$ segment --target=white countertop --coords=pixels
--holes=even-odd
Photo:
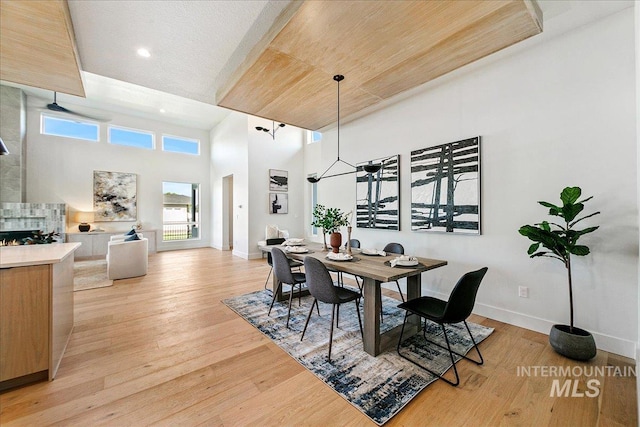
[[[81,244],[79,243],[53,243],[51,244],[25,245],[0,247],[0,268],[5,268],[58,263],[74,252]]]

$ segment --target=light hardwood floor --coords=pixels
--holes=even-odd
[[[206,249],[154,253],[149,260],[149,274],[145,277],[115,281],[114,287],[75,292],[75,329],[55,380],[29,386],[0,395],[0,422],[2,426],[185,425],[335,426],[352,425],[374,426],[372,422],[255,329],[221,303],[224,298],[262,289],[268,270],[265,260],[245,261],[226,252]],[[571,362],[555,354],[549,346],[545,335],[474,315],[470,320],[496,328],[495,332],[480,346],[486,362],[481,367],[464,361],[459,364],[461,386],[454,388],[440,381],[429,386],[386,425],[393,426],[440,426],[483,425],[636,426],[637,422],[635,377],[580,377],[578,392],[590,391],[585,381],[596,378],[600,383],[598,397],[550,397],[552,378],[517,375],[518,366],[636,366],[632,360],[601,351],[588,365]],[[429,281],[426,273],[422,283]]]

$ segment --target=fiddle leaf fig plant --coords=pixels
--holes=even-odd
[[[582,192],[580,187],[565,187],[560,194],[562,205],[558,206],[548,202],[542,201],[537,202],[543,206],[549,208],[549,215],[560,218],[557,222],[544,221],[533,225],[524,225],[519,229],[519,233],[534,242],[528,249],[529,258],[545,257],[555,258],[562,262],[567,270],[569,290],[570,320],[570,330],[573,334],[574,322],[573,297],[571,267],[571,255],[584,256],[590,254],[590,249],[585,245],[578,244],[579,237],[594,232],[600,226],[592,226],[579,230],[575,228],[576,224],[588,218],[598,215],[599,211],[577,218],[584,211],[584,203],[592,199],[592,196],[579,201]]]

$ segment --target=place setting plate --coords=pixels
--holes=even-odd
[[[347,254],[343,253],[335,254],[331,252],[327,254],[325,258],[332,261],[341,262],[347,262],[357,260],[357,258]]]
[[[372,249],[363,249],[359,252],[363,255],[370,256],[386,256],[386,252],[380,250]]]

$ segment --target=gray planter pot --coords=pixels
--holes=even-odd
[[[581,361],[591,360],[595,356],[597,351],[594,339],[591,333],[582,329],[574,327],[572,333],[569,332],[570,328],[568,325],[553,325],[550,332],[549,339],[550,344],[556,352],[568,358]]]

